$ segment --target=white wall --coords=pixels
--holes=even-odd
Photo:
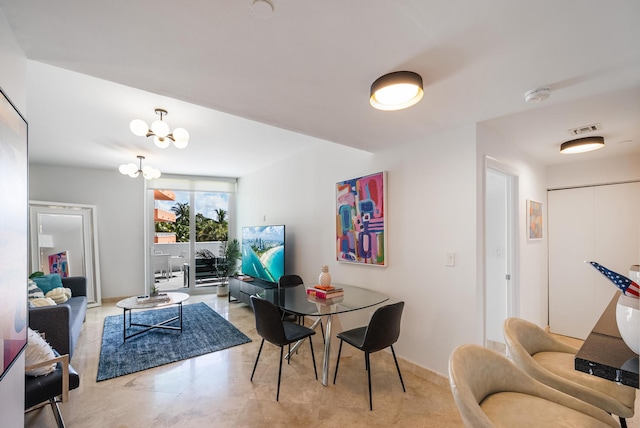
[[[4,15],[0,9],[0,86],[4,92],[11,100],[21,113],[28,119],[26,107],[26,57],[19,47]],[[2,425],[9,427],[18,427],[23,425],[24,421],[23,411],[24,407],[24,352],[18,359],[0,382],[0,415],[2,415]],[[29,239],[25,235],[25,240]]]
[[[136,179],[120,174],[115,166],[113,171],[38,165],[31,164],[30,168],[29,185],[31,200],[96,205],[99,251],[100,277],[102,298],[110,298],[121,297],[144,293],[144,252],[143,229],[144,181],[141,177]]]
[[[547,167],[547,188],[552,189],[557,188],[621,182],[627,181],[640,180],[640,152],[634,155],[621,157],[616,157],[598,161],[593,161],[577,162],[569,164],[551,166]]]
[[[322,264],[329,264],[333,282],[352,284],[389,294],[391,301],[406,301],[401,337],[396,349],[402,357],[442,374],[446,374],[449,354],[457,345],[479,341],[476,331],[476,173],[475,126],[469,126],[431,138],[402,145],[395,143],[387,150],[374,155],[328,143],[324,146],[291,158],[239,180],[238,193],[238,226],[283,223],[287,225],[287,269],[298,274],[308,283],[316,282]],[[339,263],[335,261],[335,182],[380,171],[388,171],[387,217],[388,237],[388,266],[383,268]],[[456,251],[457,266],[453,268],[445,267],[445,251]],[[366,322],[371,311],[360,311],[360,323]]]

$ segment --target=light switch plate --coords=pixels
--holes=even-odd
[[[455,252],[453,251],[447,251],[445,255],[445,262],[446,266],[450,267],[454,267],[455,265]]]

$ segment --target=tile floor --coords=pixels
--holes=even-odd
[[[400,360],[407,392],[403,393],[391,355],[383,351],[372,356],[373,412],[369,411],[366,373],[361,352],[342,359],[337,384],[324,387],[314,377],[308,345],[302,346],[289,365],[283,365],[280,401],[275,402],[279,348],[265,343],[253,383],[249,380],[260,343],[255,327],[252,311],[244,304],[227,303],[227,298],[213,295],[191,296],[188,303],[205,302],[251,338],[251,343],[133,374],[100,382],[95,381],[100,350],[103,317],[120,313],[113,303],[90,309],[72,363],[81,376],[81,386],[70,393],[70,401],[60,405],[67,427],[188,427],[279,427],[302,426],[325,427],[461,427],[462,423],[445,379],[436,379],[434,383],[418,375],[419,371]],[[25,414],[25,427],[56,427],[51,410],[49,406]],[[319,376],[322,369],[322,349],[320,335],[315,335],[314,340]]]
[[[391,355],[383,351],[372,356],[373,412],[368,409],[367,379],[362,354],[357,351],[351,357],[342,359],[337,384],[326,387],[314,379],[308,345],[302,346],[289,365],[283,365],[280,401],[275,402],[279,349],[266,343],[253,382],[249,381],[260,341],[255,329],[253,313],[246,305],[227,302],[227,297],[202,295],[191,297],[187,303],[204,301],[252,339],[251,343],[133,374],[101,382],[95,382],[100,349],[104,316],[121,314],[113,302],[88,310],[86,322],[71,364],[81,375],[81,386],[70,393],[70,402],[59,405],[68,428],[112,427],[116,428],[141,427],[271,427],[309,426],[318,427],[463,427],[446,380],[399,360],[407,390],[403,394]],[[56,427],[50,406],[25,414],[25,427]],[[319,376],[322,369],[322,348],[319,334],[314,339]],[[627,421],[629,427],[640,427],[640,414]],[[640,409],[640,393],[636,401],[636,408]],[[333,358],[331,376],[335,363]]]

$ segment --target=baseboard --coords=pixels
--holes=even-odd
[[[398,356],[399,364],[403,373],[408,367],[408,371],[417,376],[427,381],[437,385],[449,389],[450,385],[448,377],[440,374],[431,370],[404,359]]]
[[[399,364],[403,373],[407,371],[422,379],[437,385],[448,389],[450,386],[448,377],[440,374],[403,358],[398,356],[398,364]],[[386,355],[385,358],[389,358],[389,364],[393,366],[393,357],[390,351],[383,351],[379,353]],[[305,317],[305,325],[310,326],[313,320]],[[332,340],[332,354],[334,349]],[[342,356],[341,359],[346,357]],[[349,356],[345,358],[351,358]]]

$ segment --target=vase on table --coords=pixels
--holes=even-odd
[[[625,343],[630,349],[636,353],[640,353],[640,299],[621,294],[616,305],[616,320],[619,331],[622,338]],[[635,264],[629,272],[629,278],[638,285],[640,282],[640,272]]]
[[[319,276],[319,284],[322,286],[330,286],[331,284],[331,276],[329,272],[329,268],[326,264],[321,267],[321,272]]]

